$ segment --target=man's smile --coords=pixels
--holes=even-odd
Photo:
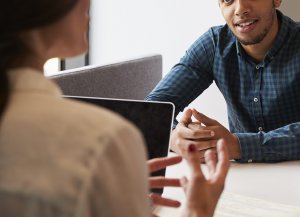
[[[243,33],[247,33],[251,31],[256,27],[259,20],[260,19],[244,19],[246,20],[242,20],[235,22],[234,21],[234,26],[237,30],[238,32]]]

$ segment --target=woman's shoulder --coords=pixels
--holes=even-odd
[[[47,95],[32,93],[25,93],[21,94],[17,94],[11,98],[11,103],[7,110],[3,124],[8,131],[12,134],[19,133],[19,130],[27,134],[35,136],[37,139],[43,131],[44,138],[65,144],[74,142],[84,144],[84,140],[91,142],[92,139],[94,142],[100,137],[111,138],[117,136],[121,137],[124,133],[130,137],[141,137],[139,130],[134,125],[124,118],[117,114],[107,109],[89,104],[69,99],[62,98],[58,96]],[[51,135],[49,139],[48,135]]]
[[[1,131],[1,137],[2,155],[8,157],[0,159],[7,167],[1,167],[1,174],[6,178],[1,180],[0,185],[5,189],[13,188],[22,195],[26,190],[28,197],[41,197],[47,203],[60,206],[64,210],[74,210],[82,200],[81,196],[85,196],[90,190],[89,184],[91,178],[96,177],[102,185],[108,188],[112,186],[107,180],[110,174],[124,174],[131,179],[125,183],[133,183],[134,179],[132,174],[137,171],[142,174],[140,178],[144,181],[146,175],[145,161],[146,157],[142,136],[134,126],[122,117],[106,109],[71,100],[30,94],[26,97],[23,93],[21,98],[14,98],[7,112]],[[119,176],[119,180],[112,179],[111,184],[120,181],[123,176]],[[25,184],[31,186],[29,190],[21,187]],[[101,198],[107,199],[110,195],[102,195]],[[143,190],[144,184],[139,184]]]

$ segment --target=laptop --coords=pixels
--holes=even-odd
[[[102,107],[104,107],[117,113],[118,113],[130,121],[137,126],[140,130],[144,137],[148,154],[148,159],[160,157],[164,157],[168,155],[169,147],[170,134],[174,116],[174,104],[167,102],[146,101],[138,100],[119,99],[107,98],[86,97],[78,96],[64,96],[64,97],[78,100],[93,104]],[[156,172],[151,174],[153,176],[165,176],[165,169]],[[153,189],[153,192],[161,194],[163,190],[161,189]]]

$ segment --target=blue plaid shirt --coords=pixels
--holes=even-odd
[[[173,102],[176,107],[176,115],[182,110],[215,81],[216,84],[226,100],[228,113],[229,127],[230,131],[238,137],[241,147],[241,157],[240,162],[273,162],[300,159],[300,25],[277,11],[278,17],[281,24],[279,32],[272,47],[267,53],[263,61],[258,63],[247,55],[227,25],[213,27],[199,38],[187,51],[180,61],[158,84],[155,88],[146,98],[148,100]]]

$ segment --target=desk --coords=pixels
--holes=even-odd
[[[232,162],[226,181],[224,193],[232,193],[254,198],[256,198],[275,203],[295,206],[300,207],[300,161],[292,161],[290,162],[286,162],[270,164],[255,163],[243,164]],[[189,169],[185,161],[184,161],[177,165],[167,168],[166,175],[168,177],[174,177],[179,178],[189,174]],[[184,198],[184,194],[181,189],[169,188],[164,188],[164,194],[165,196],[178,199]],[[206,167],[202,166],[205,174],[207,172]],[[170,157],[175,153],[169,153]]]

